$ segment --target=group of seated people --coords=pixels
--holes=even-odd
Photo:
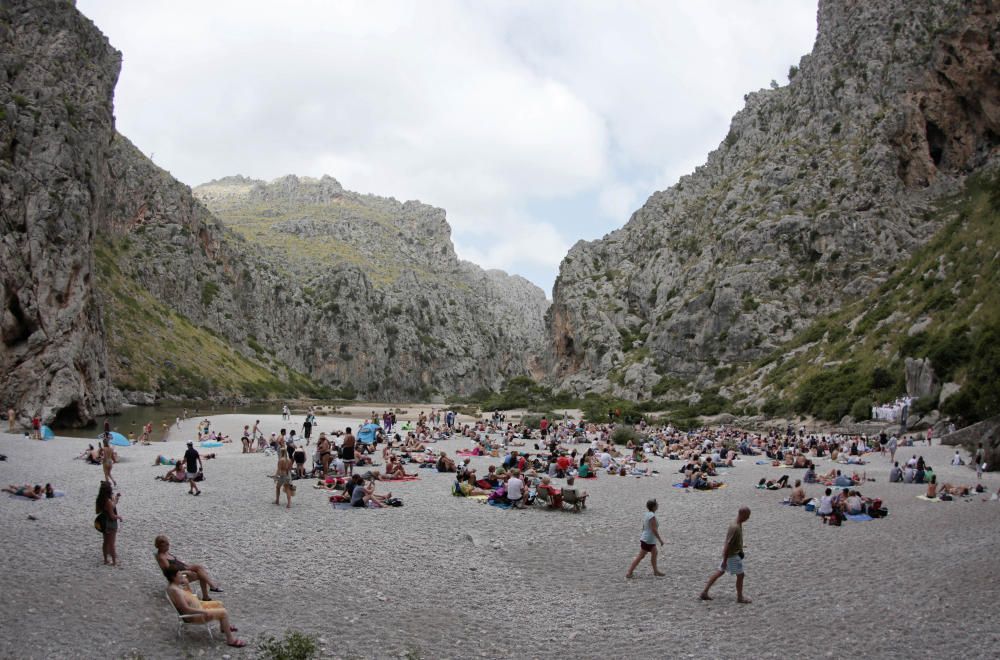
[[[840,525],[845,515],[857,515],[866,514],[872,517],[882,517],[885,512],[880,499],[875,499],[862,496],[859,490],[826,488],[824,495],[820,499],[816,512],[821,517],[824,524]]]
[[[889,479],[891,483],[928,483],[936,477],[932,468],[925,463],[923,456],[914,456],[907,461],[902,468],[897,460],[890,470]]]
[[[565,488],[558,488],[553,485],[552,478],[547,473],[539,477],[536,471],[532,469],[523,472],[516,466],[504,467],[488,466],[486,474],[479,478],[467,459],[458,469],[451,493],[460,496],[481,496],[519,508],[538,502],[553,508],[561,509],[568,504],[578,511],[586,506],[587,493],[579,491],[575,488],[575,476],[567,475],[567,484]]]
[[[860,475],[854,471],[850,477],[842,473],[840,469],[833,468],[827,472],[822,474],[817,474],[814,465],[810,465],[803,476],[803,481],[808,484],[821,483],[829,486],[842,487],[849,487],[867,480],[866,472]]]

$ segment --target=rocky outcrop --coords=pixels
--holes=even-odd
[[[543,343],[544,293],[522,279],[484,270],[456,259],[444,211],[425,205],[351,193],[330,177],[314,181],[288,177],[269,184],[233,176],[202,188],[206,201],[222,210],[231,203],[247,222],[228,230],[185,186],[158,167],[115,131],[111,105],[121,57],[71,3],[39,0],[0,3],[0,194],[3,206],[0,242],[0,280],[2,284],[0,398],[21,411],[23,421],[40,409],[45,420],[78,425],[118,409],[122,396],[113,383],[125,387],[130,401],[147,402],[167,393],[199,396],[314,392],[317,382],[338,388],[342,396],[357,392],[386,397],[423,396],[433,392],[468,393],[527,372]],[[322,260],[306,249],[297,253],[301,259],[278,258],[287,244],[308,248],[323,245]],[[263,229],[269,213],[281,220]]]
[[[917,359],[906,357],[905,362],[905,378],[907,395],[918,399],[937,395],[940,391],[940,387],[929,358]]]
[[[353,388],[373,396],[425,396],[435,392],[468,394],[478,389],[496,387],[509,377],[526,374],[543,347],[546,299],[542,290],[519,277],[482,269],[456,257],[444,211],[415,201],[405,202],[347,191],[333,178],[312,179],[287,176],[268,183],[232,176],[197,187],[194,194],[255,250],[254,262],[294,274],[288,284],[302,293],[293,305],[279,306],[286,321],[299,329],[295,342],[289,342],[284,331],[273,332],[273,318],[265,317],[251,325],[259,341],[266,341],[286,362],[331,384]],[[244,320],[257,318],[247,310]]]
[[[22,425],[38,411],[46,422],[76,425],[117,409],[121,398],[111,382],[104,341],[102,318],[94,292],[92,247],[96,218],[100,213],[104,182],[98,173],[106,166],[106,148],[114,135],[111,101],[121,58],[98,31],[67,2],[0,2],[0,262],[0,303],[0,400],[18,410]]]
[[[734,117],[728,136],[701,167],[668,190],[654,193],[623,228],[597,241],[576,243],[562,263],[547,321],[550,340],[549,366],[557,383],[576,392],[599,390],[630,396],[649,396],[654,385],[675,378],[697,387],[710,386],[721,374],[771,353],[819,315],[865,295],[886,278],[886,272],[928,240],[939,227],[929,207],[989,159],[1000,143],[1000,85],[996,34],[1000,33],[996,4],[983,0],[970,2],[822,1],[819,6],[819,31],[813,52],[792,69],[788,86],[747,94],[745,108]]]

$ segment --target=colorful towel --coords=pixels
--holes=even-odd
[[[685,489],[688,487],[681,483],[676,483],[671,485],[673,486],[671,487],[681,489]]]
[[[456,456],[463,457],[474,457],[482,455],[472,450],[460,450],[456,452]]]
[[[405,475],[407,476],[395,477],[386,477],[381,480],[388,481],[413,481],[420,480],[420,477],[415,475]]]
[[[866,514],[845,514],[846,519],[852,521],[857,522],[861,522],[873,520],[873,518]]]
[[[510,509],[514,507],[511,503],[498,500],[488,500],[488,504],[495,507],[503,509]]]

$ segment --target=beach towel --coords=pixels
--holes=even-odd
[[[689,488],[682,483],[676,483],[671,485],[673,488],[684,489]]]
[[[41,437],[43,440],[47,440],[54,439],[55,435],[51,428],[44,424],[41,428]]]
[[[922,500],[934,503],[936,503],[944,501],[936,498],[929,498],[925,495],[919,495],[915,498]]]
[[[331,502],[331,505],[334,510],[349,510],[355,508],[348,502]]]
[[[117,432],[110,432],[111,438],[109,444],[116,446],[131,446],[131,444],[126,437],[121,434]],[[103,440],[103,434],[102,436],[98,436],[98,440]]]
[[[407,476],[395,477],[385,477],[381,480],[386,481],[413,481],[420,480],[420,477],[415,475],[405,475]]]
[[[222,447],[224,443],[216,441],[204,441],[206,442],[201,442],[199,446],[202,448],[209,448]]]
[[[857,522],[861,522],[873,520],[874,518],[866,514],[845,514],[846,519],[852,521]]]
[[[488,504],[495,507],[503,509],[509,509],[513,508],[513,504],[504,501],[498,500],[488,500]]]
[[[754,463],[757,465],[770,465],[772,461],[768,460],[759,460]]]
[[[481,455],[477,452],[470,450],[460,450],[456,452],[456,456],[463,457],[475,457]]]

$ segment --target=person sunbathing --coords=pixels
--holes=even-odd
[[[808,499],[802,486],[800,480],[796,480],[795,485],[789,499],[790,504],[794,506],[801,506],[806,503]]]
[[[183,482],[187,481],[186,472],[182,461],[178,460],[175,464],[173,469],[163,476],[157,476],[155,479],[170,482]]]
[[[926,497],[929,499],[937,499],[937,494],[938,488],[935,476],[931,478],[927,485]]]
[[[46,495],[46,494],[41,485],[34,485],[26,484],[22,486],[18,486],[14,484],[11,484],[1,490],[3,491],[18,496],[34,500],[43,499]]]
[[[172,568],[168,568],[163,571],[169,583],[167,590],[168,597],[180,615],[189,615],[184,620],[190,623],[207,623],[211,621],[218,621],[220,632],[225,636],[227,645],[239,648],[246,646],[246,642],[235,637],[236,627],[231,625],[227,611],[221,602],[212,600],[200,601],[190,589],[185,572]]]
[[[101,463],[100,458],[100,453],[99,449],[95,449],[92,445],[88,445],[88,449],[83,452],[78,458],[86,460],[89,464],[98,465]]]
[[[390,455],[389,459],[386,465],[386,474],[385,478],[388,480],[416,476],[407,473],[404,468],[403,463],[397,459],[394,455]]]
[[[184,573],[187,581],[197,580],[201,587],[203,600],[210,600],[209,591],[222,594],[222,590],[215,581],[211,579],[205,567],[199,564],[187,564],[177,559],[170,551],[170,541],[165,535],[158,535],[154,540],[154,546],[157,551],[155,557],[158,564],[166,577],[168,568]]]
[[[940,493],[946,493],[953,496],[960,497],[967,497],[971,495],[973,488],[972,486],[954,485],[949,483],[945,483],[940,485],[938,489]]]
[[[703,473],[697,472],[693,478],[692,487],[699,490],[709,490],[721,488],[724,484],[720,482],[710,482]]]
[[[454,461],[448,457],[445,452],[442,452],[436,462],[436,467],[438,472],[456,472],[456,465]]]
[[[490,496],[492,493],[492,489],[479,488],[475,481],[475,477],[474,473],[468,473],[463,479],[456,481],[456,486],[461,492],[463,496]]]

